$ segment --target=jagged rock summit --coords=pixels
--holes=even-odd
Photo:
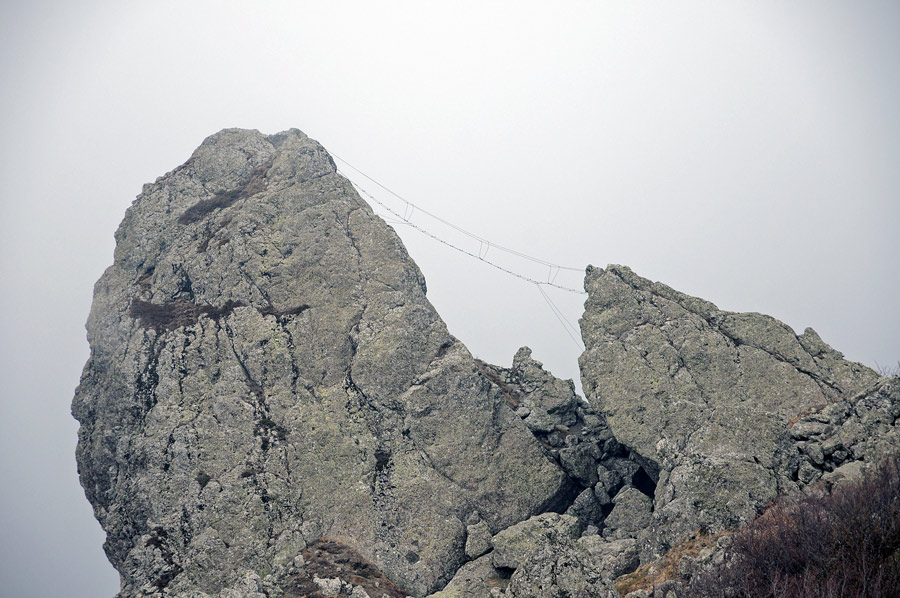
[[[849,461],[874,459],[879,451],[865,450],[860,438],[832,443],[829,453],[838,459],[811,458],[810,433],[831,437],[854,406],[870,395],[888,395],[883,378],[867,367],[850,361],[824,343],[811,328],[798,336],[786,325],[763,314],[723,312],[713,304],[635,275],[628,267],[611,265],[605,269],[589,267],[584,285],[589,294],[581,324],[586,349],[579,360],[585,392],[593,407],[604,416],[614,436],[643,464],[656,483],[652,521],[639,534],[644,546],[643,559],[651,559],[701,530],[712,532],[735,529],[755,517],[761,507],[778,495],[799,489]],[[888,432],[872,427],[858,437],[876,436]],[[894,422],[891,406],[883,416]]]
[[[429,302],[423,277],[392,229],[372,212],[319,144],[295,129],[267,136],[255,131],[228,129],[207,138],[186,163],[143,188],[117,231],[114,263],[98,281],[87,327],[91,353],[71,408],[80,426],[77,459],[82,485],[107,535],[106,554],[121,575],[121,597],[198,598],[403,598],[408,595],[438,598],[614,598],[637,587],[631,597],[683,596],[692,572],[724,558],[723,534],[742,526],[778,494],[839,482],[900,445],[900,378],[883,378],[830,348],[810,329],[799,335],[768,315],[727,312],[617,266],[587,269],[581,372],[587,401],[576,394],[573,382],[557,379],[523,346],[506,369],[477,360],[450,333]],[[696,558],[676,549],[687,541],[703,547]]]
[[[268,136],[255,131],[229,129],[208,137],[184,165],[144,187],[117,231],[114,263],[98,281],[87,327],[91,353],[72,406],[80,425],[77,458],[82,485],[108,537],[104,549],[123,579],[120,596],[254,595],[249,588],[271,595],[307,595],[310,579],[350,560],[375,576],[356,575],[361,587],[388,589],[380,575],[397,586],[392,591],[422,595],[443,585],[465,560],[466,526],[481,521],[492,534],[537,513],[564,507],[575,487],[504,400],[501,391],[485,378],[464,346],[451,335],[426,298],[424,279],[393,231],[365,204],[319,144],[296,129]]]

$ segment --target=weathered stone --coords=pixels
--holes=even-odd
[[[793,438],[803,440],[816,436],[820,436],[830,431],[830,428],[828,424],[817,421],[802,420],[790,427],[790,433]]]
[[[532,430],[537,432],[550,433],[557,430],[558,420],[542,409],[536,408],[532,408],[528,410],[528,416],[524,418],[525,424]]]
[[[830,406],[804,416],[797,424],[827,420],[828,426],[813,440],[797,442],[797,446],[816,468],[828,470],[858,461],[876,462],[900,446],[900,430],[896,424],[900,408],[900,379],[895,377],[881,380],[865,391],[842,401],[836,407]],[[804,483],[817,480],[818,476],[810,468],[804,468],[797,474]],[[842,476],[825,476],[827,480],[840,478]]]
[[[560,464],[569,475],[585,487],[592,486],[598,481],[597,464],[602,452],[596,444],[591,442],[583,442],[566,448],[560,449],[559,454]]]
[[[822,472],[806,461],[802,461],[799,467],[798,476],[801,482],[808,485],[817,480],[822,476]]]
[[[831,456],[837,451],[843,448],[843,445],[840,439],[836,437],[832,437],[822,442],[821,446],[824,456]]]
[[[634,487],[625,487],[613,499],[613,508],[604,521],[605,528],[603,532],[604,537],[621,538],[634,537],[651,523],[652,517],[653,501]]]
[[[596,486],[608,493],[613,492],[622,484],[622,479],[621,474],[614,470],[608,468],[601,464],[597,464],[597,476],[598,480]]]
[[[796,488],[797,450],[786,426],[803,415],[859,393],[879,380],[876,373],[861,365],[846,361],[809,329],[798,337],[783,323],[762,314],[721,312],[711,303],[639,277],[626,267],[610,266],[606,269],[588,268],[585,287],[589,294],[581,324],[586,349],[579,360],[587,399],[605,417],[614,437],[658,473],[653,520],[647,533],[651,541],[645,556],[648,560],[661,548],[685,540],[700,528],[712,531],[734,528],[754,517],[758,509],[781,492]],[[792,430],[797,437],[828,433],[828,424],[810,420]]]
[[[594,486],[593,490],[595,497],[599,505],[603,506],[611,504],[612,499],[607,490],[598,483],[598,484]]]
[[[837,468],[833,471],[827,473],[822,476],[823,480],[833,483],[855,480],[861,478],[865,470],[865,464],[860,461],[853,461]]]
[[[831,461],[836,465],[843,463],[850,455],[848,451],[842,448],[838,448],[831,455]]]
[[[636,540],[632,539],[607,540],[599,536],[582,537],[577,543],[586,549],[592,556],[594,562],[599,564],[599,568],[605,573],[608,578],[613,579],[635,570],[639,564],[639,557]]]
[[[313,579],[314,583],[318,586],[321,593],[327,597],[338,595],[341,592],[343,584],[340,578],[324,578],[314,577]]]
[[[542,364],[532,358],[532,350],[527,347],[522,347],[515,354],[511,368],[503,368],[479,361],[479,365],[484,373],[503,390],[508,402],[514,407],[516,414],[523,418],[526,424],[533,432],[545,435],[561,432],[565,435],[571,427],[584,420],[578,410],[582,403],[575,391],[574,384],[571,380],[564,380],[557,378],[543,368]]]
[[[516,569],[533,553],[548,545],[564,544],[578,537],[581,530],[578,520],[570,515],[561,515],[557,513],[545,513],[533,517],[503,530],[494,536],[492,541],[494,549],[492,556],[493,565],[498,568]]]
[[[575,394],[574,384],[551,376],[524,346],[507,369],[476,361],[448,331],[426,298],[424,279],[391,229],[372,212],[318,144],[294,130],[267,137],[254,131],[226,130],[206,140],[187,163],[144,188],[119,229],[114,263],[98,282],[88,328],[91,351],[72,409],[80,423],[78,461],[82,483],[108,536],[106,550],[123,577],[120,597],[235,598],[312,595],[363,598],[422,596],[448,582],[433,598],[551,598],[618,595],[611,581],[699,530],[714,531],[739,527],[776,495],[824,480],[823,487],[859,475],[864,466],[900,446],[900,378],[884,379],[828,347],[811,328],[799,335],[768,315],[728,313],[617,266],[587,270],[581,368],[590,406]],[[679,560],[678,571],[685,578],[724,559],[723,544]],[[670,580],[641,595],[670,598],[676,589]]]
[[[114,263],[98,281],[87,329],[92,352],[72,406],[80,423],[78,461],[82,484],[107,534],[106,553],[122,575],[122,598],[156,587],[172,597],[189,590],[217,594],[247,569],[283,577],[302,549],[320,536],[351,546],[406,590],[421,595],[434,588],[462,564],[466,516],[474,507],[495,531],[568,500],[571,483],[478,369],[471,355],[448,331],[426,298],[423,277],[392,230],[362,201],[320,145],[295,129],[271,136],[232,128],[208,138],[185,164],[143,188],[118,230]]]
[[[634,477],[640,467],[637,463],[629,459],[613,458],[608,458],[603,460],[601,464],[609,471],[613,473],[614,485],[631,484]],[[598,480],[599,478],[599,468],[598,470]]]
[[[619,594],[615,589],[612,581],[618,572],[637,565],[637,551],[631,546],[609,544],[598,536],[589,536],[574,542],[567,538],[559,538],[542,546],[530,555],[512,575],[505,595],[511,598],[560,598],[575,597],[618,598]]]
[[[574,384],[571,380],[562,380],[553,376],[543,368],[542,364],[532,358],[532,350],[527,347],[521,347],[514,357],[512,367],[516,380],[523,390],[523,401],[526,406],[543,410],[548,414],[557,418],[558,423],[567,426],[573,425],[577,422],[576,409],[579,403]]]
[[[821,466],[824,464],[824,452],[822,447],[819,443],[813,442],[808,442],[802,450],[809,458],[814,465]]]
[[[569,508],[567,509],[566,514],[577,518],[583,527],[600,523],[603,518],[603,513],[602,504],[598,501],[593,488],[587,488],[580,493]]]
[[[503,574],[493,566],[491,555],[485,555],[462,566],[452,579],[442,590],[430,595],[428,598],[486,598],[491,595],[492,590],[505,588],[508,583],[509,573]]]
[[[467,526],[467,536],[465,546],[465,553],[468,558],[474,559],[484,554],[492,549],[491,536],[490,530],[486,521],[482,521],[476,524]]]

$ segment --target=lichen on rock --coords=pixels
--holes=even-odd
[[[122,577],[122,597],[194,591],[218,594],[252,573],[272,586],[296,573],[301,552],[319,537],[350,546],[406,591],[419,596],[443,584],[464,561],[465,520],[475,509],[494,532],[556,505],[571,483],[477,367],[470,353],[449,332],[425,296],[425,281],[392,229],[363,202],[320,145],[295,129],[271,136],[231,128],[207,138],[186,163],[143,188],[116,233],[115,261],[98,282],[87,330],[92,352],[72,405],[80,426],[77,454],[82,484],[107,535],[106,552]]]
[[[867,367],[845,360],[809,329],[799,337],[786,325],[762,314],[723,312],[710,303],[638,276],[625,266],[610,266],[605,269],[589,267],[584,285],[589,294],[581,324],[586,349],[580,359],[584,389],[593,407],[604,416],[616,440],[630,449],[657,481],[652,520],[642,535],[643,560],[655,559],[669,547],[692,537],[699,530],[713,532],[736,528],[754,517],[759,509],[778,494],[794,490],[811,480],[803,478],[797,447],[788,426],[808,413],[845,401],[878,382],[879,376]],[[794,424],[794,437],[813,425],[802,423]]]
[[[551,598],[618,595],[615,584],[641,595],[674,595],[674,570],[683,577],[720,559],[728,536],[780,493],[832,485],[858,474],[900,443],[900,378],[886,379],[828,347],[811,328],[800,335],[768,315],[727,312],[617,266],[587,269],[581,371],[586,400],[577,395],[573,381],[557,379],[523,346],[506,368],[476,360],[449,331],[426,297],[426,282],[393,230],[360,198],[321,146],[296,129],[270,135],[230,128],[207,138],[186,163],[144,187],[117,230],[114,262],[97,283],[87,328],[91,351],[71,408],[80,425],[77,458],[81,483],[107,535],[105,551],[122,576],[121,598],[162,595],[183,598],[401,597],[466,598]]]

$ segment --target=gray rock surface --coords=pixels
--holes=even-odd
[[[465,547],[465,553],[468,558],[474,559],[484,554],[492,549],[491,534],[487,522],[481,520],[479,523],[467,526],[467,537]]]
[[[582,527],[603,525],[603,519],[609,511],[612,495],[624,487],[641,486],[641,491],[652,494],[654,482],[644,469],[645,462],[634,461],[636,456],[615,440],[604,418],[574,392],[574,383],[556,378],[534,359],[529,347],[523,347],[516,352],[511,369],[479,362],[479,366],[485,374],[502,392],[507,401],[541,443],[549,457],[559,464],[573,482],[575,487],[567,513],[578,518]]]
[[[863,473],[865,464],[873,464],[900,447],[900,376],[880,380],[865,391],[841,400],[807,414],[788,426],[789,433],[794,440],[800,456],[798,477],[807,479],[806,483],[813,483],[819,480],[834,483],[842,479],[853,479]]]
[[[758,508],[777,495],[813,480],[816,452],[802,469],[796,441],[827,434],[827,424],[816,421],[797,422],[791,435],[787,426],[806,414],[852,398],[879,382],[879,376],[867,367],[843,359],[841,354],[828,347],[811,328],[799,336],[783,323],[762,314],[721,312],[713,304],[639,277],[626,267],[610,266],[606,269],[588,267],[585,286],[589,294],[581,324],[586,349],[580,359],[583,385],[590,404],[604,416],[616,440],[628,448],[656,483],[653,517],[642,558],[650,559],[699,530],[729,530],[754,517]]]
[[[496,534],[493,539],[494,551],[466,564],[443,590],[434,594],[430,598],[510,598],[617,597],[612,580],[620,575],[634,570],[639,562],[635,539],[608,541],[598,535],[579,537],[580,524],[575,517],[553,513],[545,513],[519,523]]]
[[[486,598],[493,595],[499,595],[507,587],[509,575],[500,571],[493,566],[492,555],[485,555],[463,565],[444,589],[429,596],[429,598]]]
[[[144,187],[117,231],[115,261],[98,282],[87,328],[91,352],[72,406],[80,425],[77,457],[82,486],[108,536],[104,549],[122,576],[122,596],[227,592],[250,579],[275,586],[304,567],[300,552],[319,537],[350,546],[407,591],[420,596],[441,585],[463,563],[466,517],[476,509],[494,532],[569,500],[571,483],[476,365],[470,354],[448,331],[426,298],[424,279],[392,230],[360,199],[321,146],[295,129],[267,137],[255,131],[225,130],[207,139],[185,164]]]
[[[530,555],[512,575],[505,594],[509,598],[618,598],[619,594],[615,589],[613,580],[620,575],[634,570],[638,564],[638,555],[634,540],[622,540],[610,543],[595,535],[573,540],[563,537],[542,546]]]
[[[483,371],[504,393],[506,400],[532,431],[544,440],[553,432],[568,433],[570,428],[584,422],[582,413],[578,413],[583,403],[576,393],[572,380],[560,380],[544,369],[542,364],[534,359],[530,348],[522,347],[515,354],[511,368],[503,368],[479,361],[479,365]]]
[[[612,582],[696,534],[737,528],[778,493],[841,483],[900,445],[900,378],[885,379],[831,349],[810,329],[799,335],[767,315],[731,313],[615,266],[588,269],[582,330],[586,349],[580,360],[587,403],[576,394],[573,382],[557,379],[523,346],[508,369],[477,361],[447,330],[425,296],[425,281],[394,233],[358,196],[321,146],[295,129],[267,137],[255,131],[225,130],[207,139],[185,164],[143,188],[117,232],[115,260],[97,284],[87,331],[92,351],[71,409],[81,424],[77,456],[82,484],[107,535],[106,552],[123,577],[120,597],[243,598],[431,596],[438,598],[561,598],[565,596],[618,596]],[[718,545],[683,563],[682,578],[715,562],[724,549]],[[676,590],[669,579],[645,595],[669,596]]]
[[[650,525],[652,520],[653,504],[652,499],[633,487],[626,487],[619,491],[612,500],[614,506],[604,521],[604,537],[614,539],[635,538]]]
[[[505,529],[494,536],[492,559],[494,566],[498,568],[515,569],[519,568],[531,554],[537,552],[545,546],[554,546],[579,537],[581,531],[579,523],[575,517],[553,513],[543,513]]]

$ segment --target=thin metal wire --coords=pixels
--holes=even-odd
[[[544,299],[547,303],[551,310],[562,325],[567,334],[573,341],[579,349],[583,351],[585,348],[576,336],[578,333],[570,322],[566,318],[540,285],[536,284],[537,288]],[[572,334],[574,330],[576,334]]]
[[[349,180],[356,190],[384,209],[410,227],[444,245],[489,265],[505,273],[536,285],[551,287],[578,294],[587,294],[582,290],[576,289],[551,282],[540,281],[500,265],[486,258],[487,252],[485,251],[484,256],[480,255],[481,247],[485,245],[494,248],[501,248],[494,244],[470,234],[466,234],[481,243],[478,254],[453,244],[439,237],[416,223],[409,221],[405,214],[400,214],[353,181],[339,170],[337,172]],[[564,268],[533,258],[528,258],[532,261],[559,268]],[[433,217],[431,214],[415,206],[418,210]],[[447,223],[451,227],[464,232],[456,227]]]
[[[551,262],[525,254],[516,250],[499,245],[489,241],[424,209],[401,196],[356,167],[340,156],[330,152],[332,156],[336,158],[367,179],[406,204],[407,207],[411,207],[410,216],[406,218],[406,209],[401,219],[409,221],[413,211],[417,210],[445,225],[477,241],[487,244],[491,247],[535,263],[562,270],[576,271],[581,272],[583,268],[561,266]]]

